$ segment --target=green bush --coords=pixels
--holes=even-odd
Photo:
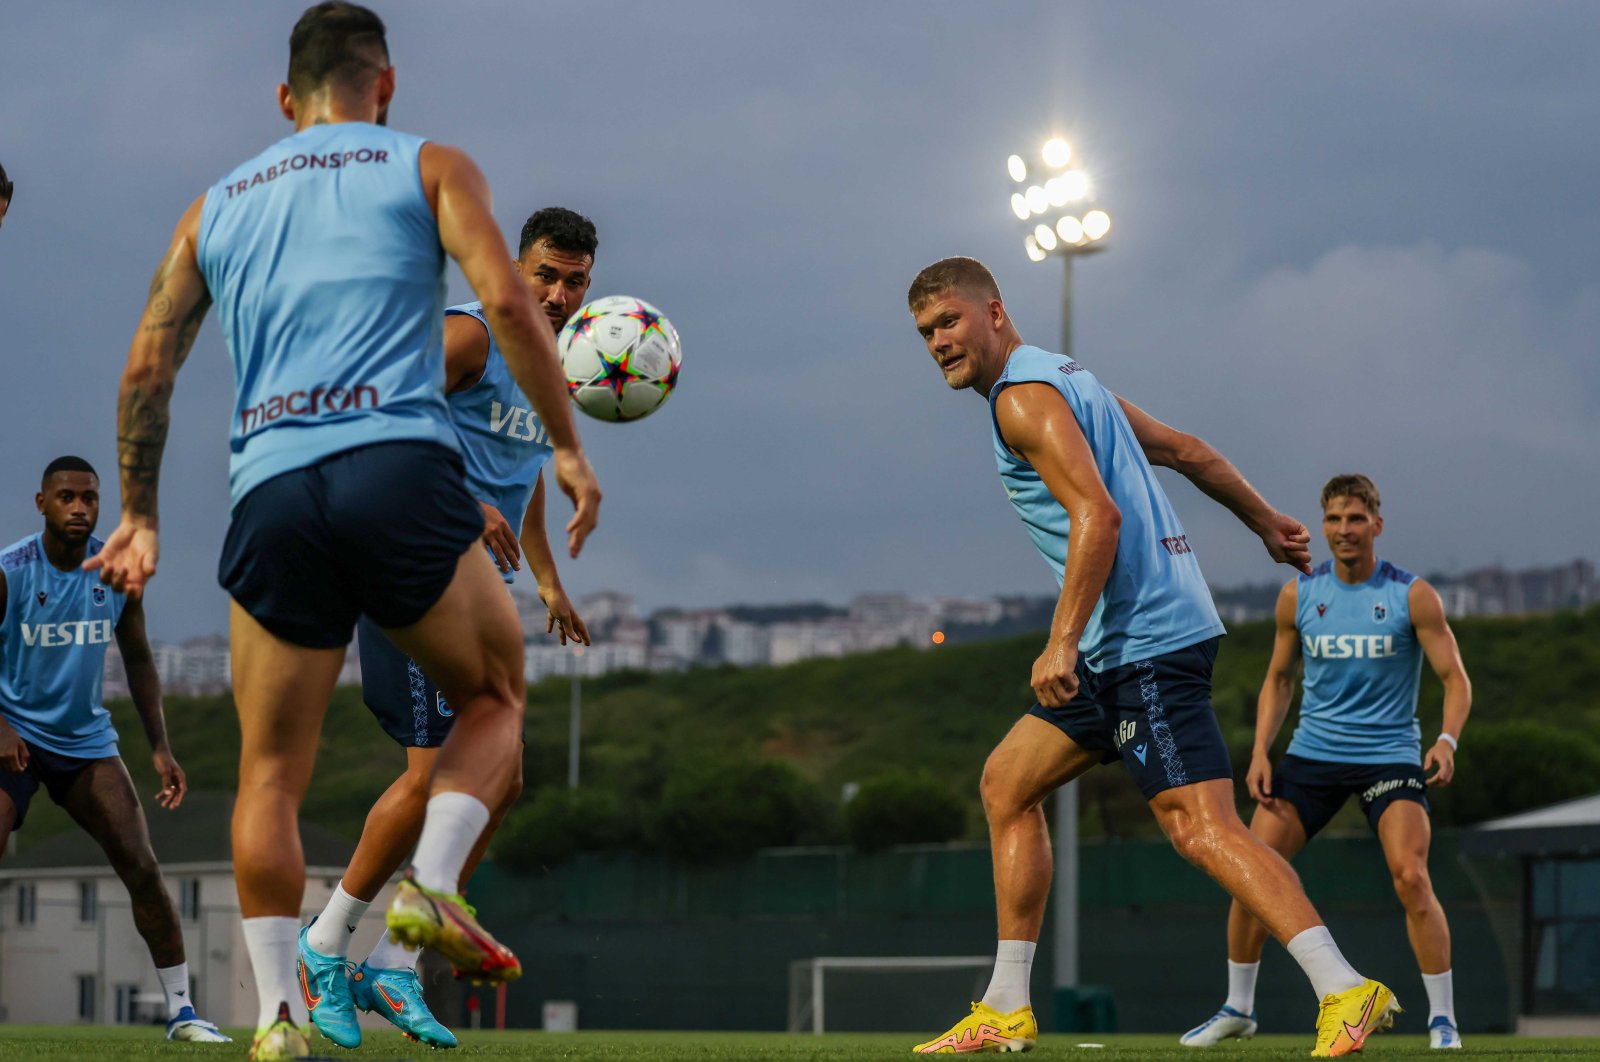
[[[720,760],[712,758],[677,767],[666,780],[648,833],[654,848],[671,857],[693,861],[738,858],[764,847],[792,845],[812,838],[826,826],[826,813],[817,789],[784,761],[746,759]]]
[[[1450,787],[1429,792],[1435,805],[1437,825],[1466,825],[1591,794],[1600,783],[1600,745],[1570,727],[1532,720],[1468,724],[1456,756],[1456,774]]]
[[[944,784],[927,775],[897,771],[885,774],[865,783],[845,808],[845,818],[849,839],[857,849],[867,852],[878,851],[897,844],[946,842],[961,837],[966,829],[967,803]]]
[[[634,846],[638,830],[617,794],[601,789],[548,788],[537,791],[532,800],[510,813],[494,838],[493,853],[496,861],[514,870],[531,871],[559,864],[581,851],[603,851]]]

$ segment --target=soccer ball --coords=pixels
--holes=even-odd
[[[627,296],[609,296],[584,305],[566,324],[556,342],[572,399],[585,414],[606,421],[628,421],[645,417],[662,405],[675,388],[681,364],[681,348],[678,334],[667,318],[647,302]]]

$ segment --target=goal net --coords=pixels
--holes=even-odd
[[[790,962],[788,1031],[821,1034],[826,1030],[867,1032],[938,1031],[949,1024],[953,1016],[962,1013],[963,1001],[980,999],[994,963],[994,956],[818,957]]]

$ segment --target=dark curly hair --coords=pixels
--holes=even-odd
[[[8,201],[12,198],[14,187],[13,182],[8,178],[3,166],[4,165],[0,165],[0,199]]]
[[[595,224],[588,218],[574,211],[559,207],[547,207],[537,211],[529,217],[522,228],[519,242],[518,259],[524,258],[536,243],[543,241],[556,250],[594,257],[599,244]]]

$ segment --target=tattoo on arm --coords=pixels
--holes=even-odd
[[[197,292],[177,299],[168,290],[176,257],[171,256],[160,265],[151,283],[145,318],[135,347],[145,346],[151,356],[142,359],[143,371],[134,371],[132,364],[124,379],[119,400],[118,453],[126,511],[154,516],[160,465],[170,421],[168,409],[174,378],[188,356],[212,300],[202,284]]]

